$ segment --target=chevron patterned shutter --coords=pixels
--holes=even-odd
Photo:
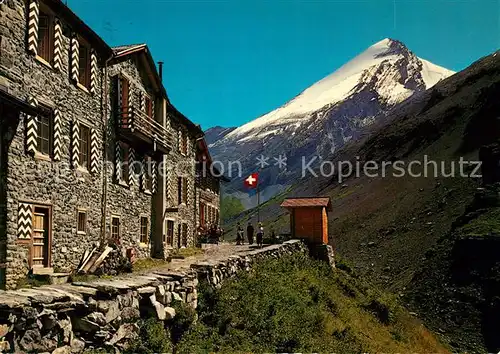
[[[96,92],[98,82],[97,81],[98,72],[97,57],[96,53],[94,49],[92,49],[91,52],[91,66],[90,87],[90,92],[93,94],[97,93]]]
[[[75,82],[73,83],[78,83],[79,79],[79,44],[78,39],[75,34],[71,39],[71,79]]]
[[[140,188],[143,192],[144,191],[147,189],[146,181],[146,177],[145,176],[148,171],[147,166],[147,157],[145,156],[143,156],[141,161],[140,180]]]
[[[30,239],[32,232],[32,205],[27,203],[19,203],[18,210],[18,239]]]
[[[119,76],[115,76],[117,93],[117,109],[119,112],[123,112],[123,99],[122,84],[122,80]]]
[[[59,19],[55,19],[54,30],[54,53],[53,66],[55,70],[62,71],[62,53],[63,49],[62,34],[62,28],[61,23]]]
[[[26,148],[28,153],[35,154],[37,150],[38,127],[37,120],[37,116],[27,115],[26,118]],[[36,107],[38,104],[37,100],[33,97],[29,97],[28,102],[29,104]]]
[[[131,147],[129,147],[128,163],[129,175],[129,180],[128,182],[129,186],[132,186],[136,184],[136,177],[134,169],[135,155],[135,150]]]
[[[54,109],[54,137],[53,135],[54,143],[54,161],[60,161],[62,156],[62,118],[59,109]]]
[[[179,152],[182,152],[182,131],[180,128],[178,131],[178,148]]]
[[[117,181],[121,181],[122,177],[121,165],[122,165],[121,147],[119,141],[116,141],[115,146],[115,177]]]
[[[39,15],[39,7],[38,0],[29,0],[28,21],[28,35],[27,39],[28,43],[28,51],[34,55],[38,55],[38,37]]]
[[[134,130],[132,122],[133,112],[134,99],[135,89],[133,85],[129,82],[128,87],[128,115],[127,119],[128,127],[132,132]]]
[[[151,161],[151,171],[152,177],[151,175],[152,183],[152,193],[155,194],[157,190],[157,180],[158,182],[157,175],[157,165],[156,161],[152,160]]]
[[[140,91],[139,91],[140,109],[141,112],[144,113],[146,112],[146,96],[144,92]]]
[[[75,120],[74,120],[72,124],[72,129],[71,150],[71,160],[73,168],[77,168],[79,164],[80,146],[80,135],[79,122]]]
[[[155,117],[155,102],[153,97],[151,97],[151,109],[152,115],[151,115],[154,121]]]
[[[97,173],[98,171],[98,138],[96,129],[91,128],[91,173]]]

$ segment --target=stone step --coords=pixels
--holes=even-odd
[[[41,281],[44,281],[52,285],[66,284],[68,282],[70,275],[70,273],[49,273],[43,274],[37,273],[39,274],[34,274],[35,278]]]
[[[32,270],[33,275],[43,275],[52,274],[54,273],[54,269],[51,267],[33,267]]]

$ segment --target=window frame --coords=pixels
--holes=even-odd
[[[178,176],[178,188],[177,193],[178,205],[182,204],[182,183],[183,185],[182,177]]]
[[[144,94],[145,100],[144,99],[145,105],[144,104],[145,110],[145,115],[152,119],[154,118],[153,105],[153,101],[152,97],[147,94]]]
[[[167,229],[166,234],[166,241],[167,245],[173,246],[175,231],[175,225],[174,220],[167,220],[167,226],[166,224]],[[170,227],[171,225],[171,229]]]
[[[87,210],[83,209],[77,209],[77,234],[84,235],[88,234],[87,233],[87,220],[88,222],[87,214]],[[83,226],[83,230],[80,229],[80,215],[83,214],[84,216]]]
[[[84,124],[80,124],[79,135],[79,166],[87,170],[88,171],[90,170],[91,160],[91,128],[88,126]],[[83,132],[84,130],[88,131],[86,145],[83,139]],[[85,164],[83,163],[84,159],[84,155],[88,158],[86,158],[86,162]],[[86,153],[84,154],[84,150],[86,150]]]
[[[140,217],[140,240],[139,238],[140,243],[145,244],[149,244],[149,219],[147,216],[143,215],[141,216]],[[145,221],[145,225],[143,225],[143,221]],[[143,229],[144,227],[145,229],[145,230]],[[142,238],[144,237],[145,239]],[[144,234],[143,232],[144,230]]]
[[[45,64],[50,66],[53,61],[54,57],[54,32],[55,18],[54,14],[50,11],[44,6],[40,6],[38,18],[38,30],[37,49],[37,53],[36,58],[43,62]],[[42,27],[41,24],[41,18],[47,17],[47,31],[45,36],[41,36]],[[45,50],[48,53],[42,53],[42,39],[44,39],[47,41]]]
[[[36,119],[37,121],[37,146],[36,150],[38,156],[44,157],[52,159],[53,155],[54,135],[54,110],[50,107],[43,104],[39,104],[40,111],[47,114],[38,114]],[[47,128],[48,132],[48,137],[44,137],[42,133],[44,124]],[[42,143],[47,141],[48,145],[48,152],[42,150]],[[48,120],[48,124],[45,125],[43,122],[44,119]]]
[[[121,237],[121,221],[120,216],[116,215],[112,215],[111,217],[110,230],[110,238],[115,241],[119,241]],[[118,225],[116,226],[113,225],[114,220],[118,220]],[[113,229],[116,227],[117,228],[116,237],[114,236],[115,234]]]
[[[89,44],[83,38],[79,37],[78,39],[79,47],[79,61],[78,70],[79,68],[78,77],[78,84],[85,89],[90,90],[91,78],[91,48]],[[85,54],[85,65],[82,65],[82,54]],[[83,70],[83,79],[82,76],[82,68]]]
[[[186,177],[182,177],[182,202],[186,205],[188,205],[188,184],[187,179]]]
[[[183,247],[187,247],[188,243],[188,224],[186,223],[182,223],[181,232],[182,232],[181,237],[181,244]]]
[[[180,136],[180,140],[179,145],[180,143],[180,149],[181,155],[186,156],[187,156],[188,152],[188,136],[187,132],[181,129],[180,132],[181,132]]]
[[[143,178],[145,179],[144,186],[144,192],[149,193],[151,193],[153,185],[153,181],[152,174],[153,172],[151,167],[152,161],[152,157],[148,155],[144,155],[144,159],[146,163],[146,166],[143,166]]]

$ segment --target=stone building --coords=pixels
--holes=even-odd
[[[114,56],[108,64],[107,73],[110,96],[108,102],[109,112],[107,155],[108,166],[114,166],[106,176],[108,188],[105,192],[106,223],[110,228],[111,238],[116,240],[126,249],[134,248],[139,257],[154,255],[164,256],[162,234],[162,212],[165,208],[163,194],[163,180],[158,181],[158,168],[171,148],[172,138],[164,104],[166,100],[166,94],[147,44],[113,47]],[[152,235],[159,235],[155,239]]]
[[[196,223],[197,227],[208,228],[212,226],[220,226],[220,185],[221,181],[228,181],[213,163],[208,147],[204,138],[199,138],[196,143],[196,149],[197,153],[196,158],[197,162],[195,186],[195,192],[198,208],[196,212]]]
[[[173,146],[170,152],[166,157],[165,170],[165,233],[164,242],[166,250],[181,247],[190,247],[196,245],[196,213],[197,207],[195,189],[196,149],[196,141],[203,136],[203,132],[199,126],[194,124],[181,113],[172,105],[168,102],[168,112],[171,124],[171,128],[174,133],[174,141]]]
[[[57,270],[64,271],[76,266],[84,250],[100,240],[101,231],[102,160],[103,116],[101,110],[103,91],[103,65],[112,55],[111,48],[67,7],[58,0],[36,1],[10,0],[0,4],[0,89],[7,95],[24,104],[29,103],[35,110],[17,109],[7,100],[2,100],[1,128],[0,235],[0,286],[11,288],[31,270],[36,273]]]
[[[147,45],[129,45],[111,48],[60,0],[7,0],[0,4],[0,279],[0,288],[12,288],[29,273],[71,272],[76,269],[85,251],[111,243],[118,244],[123,252],[141,257],[166,257],[174,248],[194,246],[200,199],[195,182],[195,175],[198,144],[204,132],[175,108],[168,98],[162,79]],[[217,200],[211,203],[217,209]]]

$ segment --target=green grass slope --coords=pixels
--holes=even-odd
[[[199,320],[185,332],[175,348],[177,353],[226,352],[332,352],[346,353],[381,352],[443,353],[447,351],[421,324],[401,307],[394,297],[376,290],[348,272],[338,269],[334,271],[322,262],[312,260],[303,254],[259,263],[251,273],[241,272],[237,278],[224,283],[220,290],[205,289],[199,296]]]

